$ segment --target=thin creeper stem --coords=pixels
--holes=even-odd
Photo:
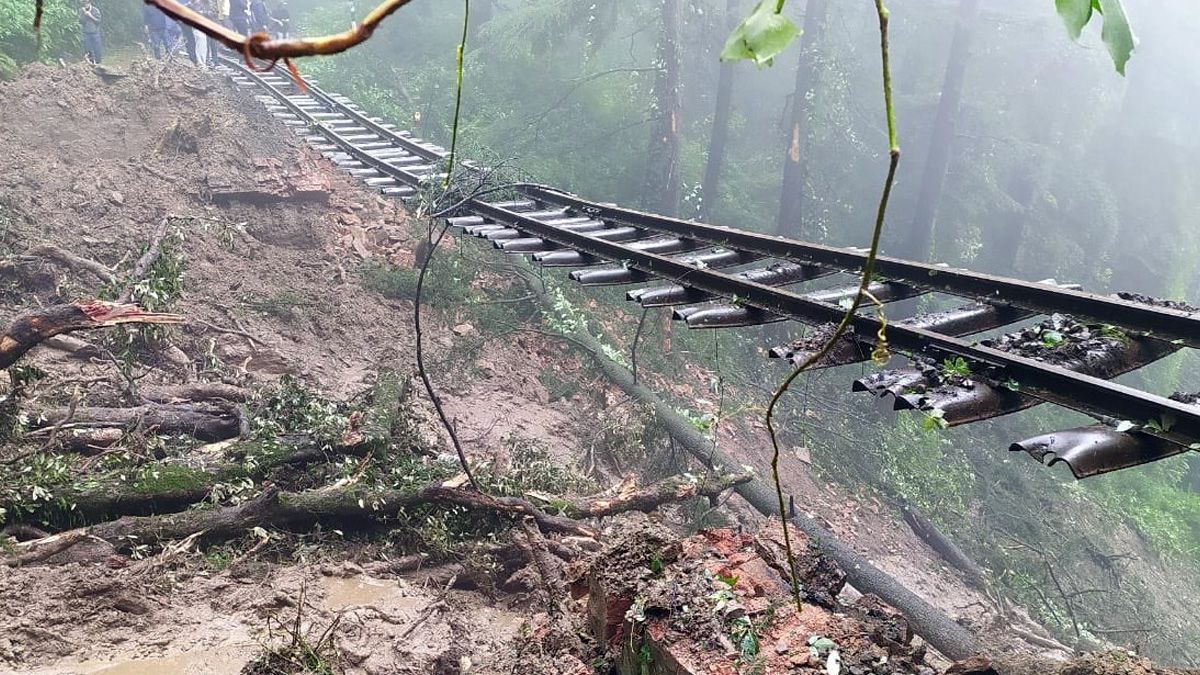
[[[879,20],[884,99],[887,118],[889,147],[889,166],[878,208],[869,253],[863,269],[860,285],[852,303],[833,333],[820,349],[792,372],[780,385],[772,396],[766,412],[766,423],[773,450],[771,465],[773,479],[778,501],[778,507],[784,533],[784,541],[790,569],[793,594],[797,609],[803,611],[799,584],[795,574],[794,554],[791,545],[783,489],[778,467],[781,453],[773,418],[778,403],[797,377],[826,356],[848,330],[852,318],[860,308],[873,275],[888,206],[900,157],[895,111],[893,102],[889,52],[888,31],[890,13],[882,0],[874,0]]]
[[[456,95],[449,156],[448,157],[448,164],[444,187],[449,188],[454,166],[459,127],[464,75],[464,56],[468,33],[470,10],[470,0],[464,0],[464,13],[461,38],[456,53]]]
[[[433,258],[441,241],[447,233],[448,226],[444,225],[435,237],[432,228],[428,233],[431,246],[428,255],[422,265],[417,280],[414,303],[414,328],[416,343],[415,356],[418,368],[418,373],[441,421],[449,435],[463,471],[472,487],[479,492],[483,492],[474,476],[455,428],[444,411],[440,398],[435,391],[424,364],[423,339],[421,316],[421,303],[425,278]]]

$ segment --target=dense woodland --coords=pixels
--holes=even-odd
[[[871,2],[789,1],[785,11],[805,32],[767,68],[717,59],[731,28],[750,10],[747,0],[627,0],[591,3],[566,0],[474,0],[467,40],[459,146],[463,156],[506,165],[529,180],[646,210],[835,245],[866,245],[887,159],[876,20]],[[1200,44],[1192,36],[1200,6],[1185,0],[1125,0],[1140,43],[1123,76],[1116,72],[1094,25],[1075,43],[1067,36],[1050,0],[985,3],[978,0],[893,0],[891,45],[903,159],[882,252],[1030,280],[1052,278],[1098,292],[1130,291],[1200,303],[1200,174],[1191,122],[1200,99]],[[973,558],[992,571],[989,583],[1025,606],[1062,639],[1128,639],[1159,659],[1194,665],[1200,661],[1200,627],[1167,605],[1200,599],[1200,457],[1189,455],[1082,481],[1007,452],[1006,440],[1082,423],[1082,416],[1049,406],[967,427],[940,429],[917,416],[894,417],[849,394],[847,381],[871,365],[805,375],[785,401],[784,438],[790,447],[805,448],[820,475],[897,507],[910,504],[943,529]],[[299,61],[301,72],[423,137],[449,142],[461,13],[442,3],[416,1],[383,25],[370,40],[344,55]],[[705,398],[672,402],[719,445],[721,422],[753,421],[786,369],[764,366],[763,345],[786,343],[799,329],[770,326],[736,331],[690,332],[652,313],[639,357],[643,371],[672,376],[700,367],[711,382]],[[608,319],[596,330],[619,351],[627,349],[640,322],[618,291],[586,294],[566,283],[554,287],[563,318],[586,316],[585,304],[598,300]],[[431,303],[443,310],[469,295],[480,256],[448,244],[435,267]],[[1157,394],[1200,390],[1196,355],[1186,350],[1124,378]],[[0,76],[38,55],[23,17],[31,2],[0,0]],[[295,0],[290,12],[302,35],[340,31],[354,19],[353,3]],[[78,49],[75,10],[64,2],[49,0],[41,59],[73,58]],[[130,46],[140,39],[140,8],[127,0],[101,0],[110,45]],[[1069,570],[1071,589],[1055,588],[1054,569]],[[1138,534],[1135,540],[1113,534],[1115,522]],[[941,309],[925,301],[907,311]]]

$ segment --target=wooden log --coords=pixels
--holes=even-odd
[[[127,323],[178,324],[183,322],[183,317],[178,315],[146,312],[136,305],[95,301],[63,304],[34,310],[18,315],[0,336],[0,369],[8,368],[31,349],[51,337],[71,332],[109,327]]]
[[[293,468],[324,462],[339,456],[361,456],[370,450],[364,445],[327,447],[299,439],[280,447],[263,448],[258,442],[246,441],[233,445],[225,451],[223,460],[204,465],[186,461],[162,462],[135,470],[116,471],[81,484],[51,488],[49,503],[69,505],[72,514],[86,522],[98,522],[122,516],[172,512],[185,509],[208,498],[214,488],[220,484],[246,480],[259,481],[286,467]],[[0,506],[15,514],[20,513],[19,504],[0,502]],[[252,454],[256,460],[248,467],[244,459]],[[71,437],[64,431],[63,438]]]
[[[32,413],[34,428],[42,428],[69,424],[72,428],[89,427],[133,429],[140,428],[166,435],[173,434],[186,434],[204,441],[218,441],[236,437],[239,433],[240,418],[237,409],[230,404],[206,403],[186,405],[151,404],[125,408],[97,407],[56,408]]]
[[[903,519],[915,534],[941,557],[964,574],[966,581],[973,587],[979,590],[987,590],[986,572],[932,523],[919,512],[908,504],[902,504],[900,508]]]
[[[149,402],[166,403],[209,401],[219,400],[237,402],[246,402],[250,397],[250,392],[245,389],[224,383],[212,382],[197,382],[179,385],[144,385],[138,388],[138,392],[141,398]]]

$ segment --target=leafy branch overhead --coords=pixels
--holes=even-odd
[[[760,67],[772,65],[774,60],[801,32],[792,20],[782,14],[786,0],[761,0],[750,14],[738,24],[728,38],[720,56],[722,61],[750,60]],[[1084,28],[1096,14],[1102,17],[1101,38],[1108,50],[1118,72],[1124,75],[1126,65],[1136,47],[1136,41],[1121,0],[1055,0],[1057,10],[1064,21],[1072,39],[1078,40]]]
[[[1098,13],[1102,18],[1101,38],[1108,50],[1118,72],[1124,75],[1126,65],[1137,44],[1121,0],[1055,0],[1058,12],[1066,24],[1069,33],[1072,39],[1078,40],[1084,28]]]

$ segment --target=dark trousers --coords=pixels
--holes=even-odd
[[[199,64],[196,48],[196,41],[195,34],[190,26],[182,25],[181,32],[186,48],[189,59],[195,64]]]
[[[235,12],[231,14],[230,19],[233,29],[243,35],[250,35],[248,16],[243,12]]]
[[[152,53],[155,59],[161,59],[168,50],[166,35],[164,30],[151,30],[148,34],[148,38],[151,48]]]
[[[97,64],[101,63],[102,55],[102,42],[100,33],[83,33],[82,38],[85,56],[91,63]]]

